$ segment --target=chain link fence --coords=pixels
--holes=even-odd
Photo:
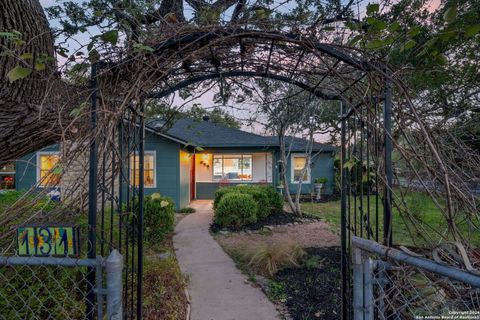
[[[408,249],[399,250],[382,246],[374,241],[353,237],[353,306],[355,320],[382,319],[480,319],[480,275],[454,266],[450,266],[424,257],[408,251]]]
[[[117,251],[113,251],[107,259],[100,258],[94,259],[83,259],[48,257],[40,257],[0,256],[0,281],[2,288],[0,292],[0,319],[10,320],[17,319],[103,319],[105,314],[110,319],[121,319],[122,311],[122,277],[123,261],[122,257]],[[94,274],[95,283],[89,283],[89,273]]]

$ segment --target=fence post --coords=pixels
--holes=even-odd
[[[122,302],[122,281],[123,261],[123,257],[117,250],[113,250],[110,254],[106,260],[106,267],[107,299],[107,319],[112,320],[122,320],[123,313]]]
[[[371,258],[366,255],[363,263],[364,283],[364,320],[374,320],[374,307],[373,284],[373,262]]]
[[[341,133],[341,277],[342,285],[341,283],[342,306],[341,312],[342,320],[347,320],[351,318],[349,305],[351,296],[349,290],[350,282],[348,262],[349,258],[348,247],[351,243],[347,243],[347,239],[349,232],[348,228],[350,216],[347,217],[347,186],[345,162],[346,162],[346,131],[345,104],[341,100],[340,105]]]
[[[354,320],[364,320],[364,292],[363,288],[364,282],[364,266],[362,262],[362,253],[360,248],[354,248],[353,251],[353,312],[353,316]]]

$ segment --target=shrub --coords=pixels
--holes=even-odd
[[[272,186],[270,185],[259,185],[257,187],[265,191],[267,195],[269,201],[269,205],[271,213],[275,213],[282,212],[283,210],[283,198],[281,194]]]
[[[157,193],[148,196],[146,196],[144,202],[144,232],[145,240],[149,242],[152,241],[162,241],[168,233],[173,231],[175,207],[171,198],[161,196]]]
[[[217,207],[219,202],[222,198],[225,195],[233,192],[252,195],[257,204],[258,208],[257,214],[257,218],[263,218],[267,216],[272,213],[281,212],[283,209],[283,199],[281,195],[277,192],[273,186],[267,185],[238,185],[234,186],[225,187],[221,188],[216,191],[213,205],[214,211]]]
[[[224,227],[240,227],[250,223],[253,223],[257,221],[258,206],[252,195],[235,192],[230,192],[221,197],[220,201],[219,201],[215,211],[215,222]]]
[[[214,197],[213,205],[213,209],[216,210],[217,207],[219,202],[224,195],[231,192],[235,192],[235,186],[231,186],[227,187],[222,187],[217,190],[216,191]]]
[[[272,244],[266,245],[259,248],[249,254],[249,266],[262,275],[270,277],[274,275],[279,270],[288,267],[299,266],[299,261],[305,254],[304,250],[296,243],[287,242],[289,243]]]
[[[232,188],[233,192],[238,192],[243,194],[247,194],[251,195],[257,204],[257,218],[260,219],[268,216],[271,212],[269,197],[265,189],[259,186],[253,185],[238,185]]]
[[[10,190],[5,192],[0,193],[0,205],[11,205],[20,198],[23,194],[23,193],[19,191]]]
[[[177,212],[180,213],[187,214],[191,213],[195,213],[197,211],[194,208],[190,207],[185,207],[181,209]]]

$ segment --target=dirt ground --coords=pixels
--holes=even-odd
[[[314,222],[289,226],[277,227],[270,231],[249,234],[245,233],[233,233],[225,235],[216,235],[215,238],[225,249],[251,249],[255,247],[272,244],[289,243],[293,242],[304,248],[311,247],[327,247],[339,245],[339,236],[332,231],[329,225],[322,221],[316,221]]]

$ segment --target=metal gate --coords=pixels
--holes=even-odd
[[[351,260],[352,250],[351,245],[353,236],[380,241],[387,246],[392,246],[392,185],[393,181],[392,160],[392,121],[391,82],[386,76],[382,87],[376,92],[383,92],[382,96],[371,95],[366,101],[368,102],[346,108],[344,103],[341,109],[341,237],[342,315],[343,319],[350,319],[352,315],[353,296],[352,291],[352,269]]]
[[[89,212],[88,220],[89,232],[89,248],[88,257],[93,258],[98,255],[103,256],[116,249],[124,256],[123,293],[123,319],[142,319],[143,236],[144,166],[144,140],[145,130],[143,101],[131,102],[120,116],[111,116],[107,110],[98,111],[97,65],[93,64],[92,69],[91,131],[89,169],[89,200],[88,204]],[[95,296],[91,295],[88,300],[93,301]],[[91,279],[96,276],[92,272]]]

